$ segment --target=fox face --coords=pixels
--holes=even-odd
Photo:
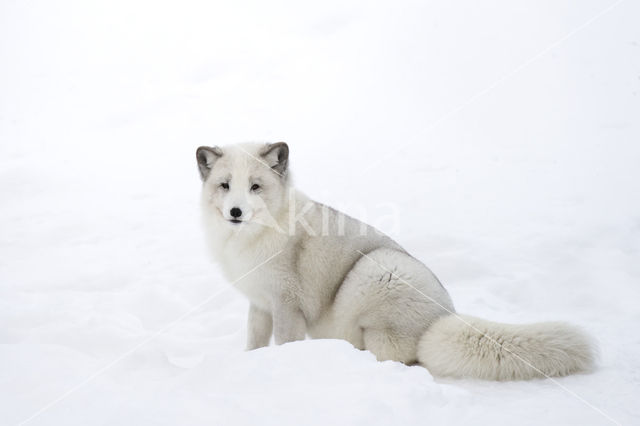
[[[198,166],[203,183],[202,198],[207,215],[213,215],[225,226],[240,228],[255,225],[273,225],[286,203],[288,183],[288,145],[283,142],[269,144],[246,144],[223,147],[199,147],[196,152]]]

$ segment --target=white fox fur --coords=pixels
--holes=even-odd
[[[496,380],[530,379],[535,377],[556,376],[591,370],[594,360],[594,350],[587,337],[577,329],[560,323],[544,323],[529,325],[505,325],[457,314],[447,292],[432,272],[395,242],[370,226],[310,199],[292,187],[288,165],[288,147],[285,143],[232,145],[224,147],[200,147],[196,154],[203,185],[202,208],[206,237],[214,257],[227,277],[249,300],[247,350],[267,346],[273,334],[275,344],[310,338],[340,338],[351,342],[356,348],[370,350],[380,360],[395,360],[409,364],[420,363],[437,376],[469,377]]]
[[[418,359],[433,375],[459,377],[468,377],[492,380],[518,380],[539,377],[561,376],[590,370],[594,362],[592,344],[587,336],[574,326],[560,322],[549,322],[521,325],[504,324],[488,321],[465,315],[450,315],[442,317],[431,326],[420,340],[418,348]]]

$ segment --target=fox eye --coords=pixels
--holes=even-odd
[[[220,184],[220,187],[225,190],[228,190],[229,188],[229,184],[226,182],[224,182]]]
[[[256,191],[260,189],[261,188],[260,185],[256,184],[253,184],[251,187],[251,191]]]

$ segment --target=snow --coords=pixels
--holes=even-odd
[[[0,423],[37,425],[362,424],[640,424],[640,307],[640,35],[638,3],[605,1],[383,2],[332,1],[310,4],[295,2],[96,2],[41,1],[0,3],[0,407]],[[567,320],[586,328],[600,343],[601,358],[594,374],[512,383],[435,379],[422,367],[379,361],[341,341],[305,341],[244,353],[246,301],[227,284],[207,256],[199,221],[196,146],[248,141],[288,141],[295,181],[307,194],[378,226],[431,267],[449,289],[458,311],[504,322]]]

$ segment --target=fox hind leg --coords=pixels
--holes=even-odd
[[[379,361],[390,360],[398,361],[407,364],[414,364],[416,360],[417,346],[418,338],[410,336],[404,336],[395,332],[391,329],[384,329],[366,328],[363,333],[364,341],[364,349],[368,350],[374,354]]]

